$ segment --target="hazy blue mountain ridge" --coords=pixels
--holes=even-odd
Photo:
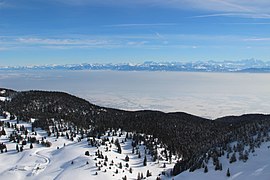
[[[90,63],[77,64],[55,65],[45,65],[23,66],[0,66],[0,70],[105,70],[128,71],[170,71],[203,72],[270,72],[270,62],[263,61],[254,59],[246,59],[248,60],[232,61],[207,61],[185,62],[161,62],[147,61],[143,63],[138,63],[134,64],[130,63],[121,63],[117,64],[109,63],[105,64],[97,63],[90,64]]]

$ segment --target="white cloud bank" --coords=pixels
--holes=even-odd
[[[182,111],[210,118],[215,118],[227,115],[238,115],[246,113],[270,113],[270,98],[269,94],[270,88],[269,84],[270,78],[269,74],[213,73],[197,73],[175,72],[134,72],[102,71],[53,71],[49,73],[46,71],[34,71],[32,72],[4,72],[0,73],[0,87],[12,88],[16,90],[25,90],[34,89],[64,91],[77,95],[99,105],[130,110],[151,109],[166,111]]]

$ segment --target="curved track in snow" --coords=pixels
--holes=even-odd
[[[36,164],[33,170],[32,171],[32,175],[36,175],[45,169],[51,161],[50,158],[49,158],[46,156],[42,154],[41,155],[41,151],[45,150],[43,149],[41,150],[39,150],[35,151],[34,155],[44,160],[44,163],[36,163]]]

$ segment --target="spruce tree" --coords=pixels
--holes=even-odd
[[[86,151],[85,154],[86,156],[90,156],[90,155],[89,151]]]
[[[228,177],[230,177],[230,172],[228,167],[226,175]]]
[[[208,169],[207,164],[204,169],[204,173],[207,173],[208,171]]]
[[[219,170],[222,171],[222,163],[220,163]]]
[[[139,174],[138,172],[137,180],[141,180],[140,172]]]
[[[150,177],[151,175],[150,171],[148,170],[147,169],[146,176],[146,177]]]
[[[120,161],[119,166],[119,168],[122,169],[122,163]]]
[[[234,152],[231,157],[229,162],[231,163],[236,162],[236,156]]]
[[[19,152],[19,147],[17,143],[16,148],[17,152]]]
[[[146,155],[144,158],[143,165],[146,166],[147,166],[147,160]]]
[[[126,155],[125,160],[127,163],[129,161],[129,157],[130,156]]]

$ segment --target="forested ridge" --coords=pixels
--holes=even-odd
[[[166,148],[169,154],[177,155],[179,161],[175,166],[173,170],[174,175],[188,169],[191,171],[201,168],[206,158],[217,156],[221,156],[225,151],[230,152],[230,148],[228,147],[228,143],[235,141],[251,147],[255,147],[259,144],[250,138],[255,135],[267,136],[270,129],[270,115],[250,114],[239,116],[228,116],[213,120],[203,118],[182,112],[168,113],[157,111],[141,110],[143,111],[127,111],[102,107],[92,104],[84,99],[61,92],[33,91],[28,91],[18,92],[11,90],[0,88],[0,96],[11,98],[5,101],[0,101],[0,113],[4,114],[6,110],[13,116],[28,122],[32,118],[37,119],[34,124],[37,127],[41,127],[47,129],[52,119],[57,120],[63,120],[83,129],[92,129],[92,136],[105,133],[106,130],[113,128],[115,129],[120,128],[128,132],[134,132],[152,135],[153,139],[157,138]],[[238,151],[242,151],[241,147]]]

